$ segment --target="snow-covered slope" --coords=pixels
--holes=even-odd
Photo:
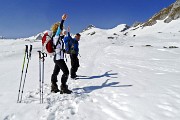
[[[50,79],[54,66],[53,59],[49,57],[45,59],[45,76],[44,99],[44,104],[39,104],[39,63],[37,50],[41,50],[41,41],[27,40],[23,39],[15,40],[1,40],[0,43],[0,99],[0,120],[85,120],[179,120],[180,116],[180,48],[173,49],[163,47],[175,46],[180,47],[180,34],[178,26],[180,22],[180,20],[178,19],[166,24],[159,21],[156,25],[149,27],[134,29],[136,28],[131,28],[125,31],[126,25],[120,25],[113,29],[104,30],[97,28],[92,28],[87,30],[82,33],[82,38],[80,42],[80,67],[78,74],[83,76],[78,80],[68,80],[68,84],[74,93],[70,95],[63,95],[50,93]],[[25,44],[33,44],[33,49],[32,58],[29,66],[22,104],[16,104],[23,58]],[[70,61],[68,56],[68,67],[70,67]],[[58,78],[60,81],[61,72]],[[127,31],[128,33],[124,35]]]

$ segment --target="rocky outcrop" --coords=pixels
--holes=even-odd
[[[84,32],[93,28],[95,28],[95,26],[91,24],[87,26],[88,27],[81,32]]]
[[[165,23],[168,23],[172,21],[172,20],[176,20],[176,19],[180,18],[180,0],[176,0],[176,2],[172,4],[168,7],[163,9],[158,13],[156,14],[146,22],[142,25],[145,27],[146,26],[151,26],[157,23],[157,20],[164,20]]]

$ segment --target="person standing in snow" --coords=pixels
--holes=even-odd
[[[60,92],[61,94],[65,93],[67,94],[71,94],[72,92],[72,91],[68,89],[68,85],[66,84],[68,79],[69,73],[68,67],[67,66],[64,60],[64,56],[65,52],[64,50],[64,46],[63,37],[64,39],[63,30],[63,26],[64,22],[67,18],[67,16],[65,13],[62,17],[62,18],[61,22],[59,26],[55,25],[51,28],[53,29],[57,29],[57,30],[54,37],[53,38],[53,43],[55,47],[55,51],[54,60],[55,65],[53,73],[51,77],[51,92],[58,93],[56,92]],[[57,80],[57,76],[59,73],[61,69],[63,73],[63,74],[61,78],[61,87],[60,85],[61,91],[58,89]]]
[[[70,29],[68,26],[68,33],[67,37],[64,38],[64,40],[69,39],[70,40],[71,52],[70,50],[71,65],[71,71],[70,69],[71,77],[72,79],[76,79],[77,76],[76,73],[80,65],[79,64],[78,53],[79,55],[79,43],[81,35],[78,33],[77,33],[73,39],[70,34]]]

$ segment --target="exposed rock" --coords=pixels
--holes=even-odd
[[[86,27],[88,28],[86,28],[81,32],[84,32],[93,28],[95,28],[95,26],[91,24]]]
[[[176,20],[176,19],[180,18],[180,0],[176,0],[176,2],[172,4],[168,7],[163,9],[158,13],[156,14],[146,22],[142,25],[145,27],[146,26],[151,26],[157,23],[157,20],[164,20],[165,23],[168,23],[172,21],[172,20]]]
[[[115,35],[119,35],[116,33],[112,34]]]
[[[90,33],[90,35],[92,35],[96,34],[95,30],[94,32]]]
[[[119,32],[123,32],[129,29],[130,27],[131,26],[125,25],[125,28]]]
[[[178,48],[180,47],[174,46],[169,46],[169,48]]]
[[[108,37],[108,39],[114,39],[114,37]]]

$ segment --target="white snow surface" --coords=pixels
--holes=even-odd
[[[47,57],[45,61],[45,74],[44,97],[44,104],[39,104],[39,60],[37,51],[41,49],[41,41],[33,40],[28,41],[24,39],[14,40],[0,40],[0,120],[180,120],[180,48],[172,49],[163,47],[175,46],[180,47],[180,29],[178,26],[180,23],[180,19],[179,19],[167,24],[160,21],[155,25],[151,27],[140,28],[135,30],[129,29],[127,36],[123,35],[125,33],[121,32],[125,25],[121,25],[113,29],[104,30],[97,28],[93,28],[82,33],[82,37],[80,43],[80,67],[78,71],[78,75],[82,75],[81,79],[75,80],[68,79],[69,88],[73,90],[74,93],[70,95],[62,95],[58,93],[50,93],[50,80],[54,65],[52,58]],[[33,44],[32,58],[30,61],[23,97],[22,103],[16,103],[18,92],[24,52],[24,46],[27,44]],[[59,81],[58,85],[60,86],[60,80],[62,73],[61,71],[58,77]],[[68,66],[70,69],[70,60],[68,56]],[[108,39],[108,37],[114,37],[114,39]],[[153,47],[146,47],[146,45],[150,45]],[[96,34],[90,35],[93,31]],[[136,38],[132,36],[136,34]]]

